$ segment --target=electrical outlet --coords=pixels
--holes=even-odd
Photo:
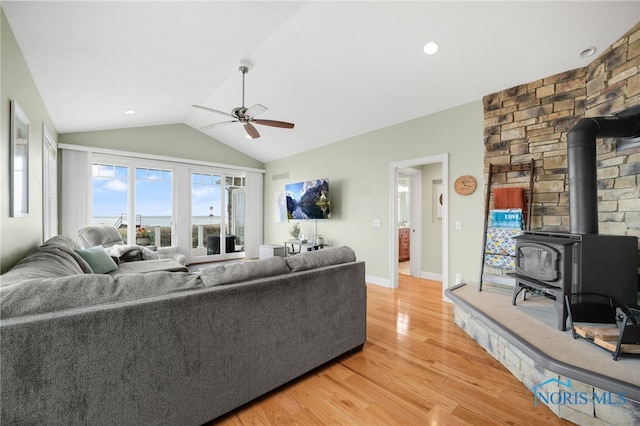
[[[376,227],[380,227],[381,225],[381,220],[379,219],[373,219],[372,222],[372,226]]]
[[[457,230],[461,230],[463,229],[463,225],[462,221],[459,221],[459,220],[455,222],[455,229]]]

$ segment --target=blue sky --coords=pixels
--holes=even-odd
[[[128,181],[128,168],[123,166],[115,166],[93,165],[93,216],[113,216],[118,217],[127,212]],[[145,216],[171,216],[172,210],[171,183],[173,174],[169,171],[154,169],[136,168],[136,213]],[[211,212],[212,205],[214,215],[219,216],[222,208],[220,204],[221,194],[220,177],[207,174],[192,174],[192,211],[195,216],[208,216]]]

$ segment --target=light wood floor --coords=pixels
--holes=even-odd
[[[544,405],[533,408],[533,394],[453,322],[453,306],[441,302],[441,283],[400,275],[400,288],[393,290],[368,284],[368,307],[367,340],[363,351],[343,357],[211,423],[218,425],[340,425],[344,424],[361,425],[568,425],[572,424],[558,418]]]

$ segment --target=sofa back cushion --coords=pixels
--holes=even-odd
[[[117,228],[110,225],[91,225],[82,227],[78,232],[78,238],[83,248],[87,248],[102,245],[105,249],[116,245],[123,245],[125,244]]]
[[[289,269],[284,258],[280,257],[275,257],[261,260],[243,262],[205,268],[201,274],[201,279],[205,286],[209,287],[267,277],[289,273]]]
[[[31,279],[40,279],[62,277],[93,272],[91,268],[85,260],[73,250],[79,248],[78,244],[71,238],[63,236],[55,236],[31,252],[21,260],[11,269],[4,274],[0,276],[0,286],[7,286],[15,284]]]
[[[355,252],[350,248],[346,246],[341,247],[330,247],[315,251],[307,252],[303,252],[293,256],[287,257],[286,261],[291,272],[297,272],[327,266],[351,262],[356,260]]]
[[[0,311],[0,319],[72,309],[133,300],[168,294],[176,292],[203,288],[202,284],[196,275],[186,273],[164,272],[153,272],[146,274],[133,274],[113,276],[102,274],[85,274],[43,279],[30,279],[23,282],[19,285],[0,287],[0,298],[2,305]]]

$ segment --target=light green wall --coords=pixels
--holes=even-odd
[[[30,251],[42,243],[43,229],[42,202],[42,179],[43,125],[44,123],[55,140],[58,136],[41,97],[34,83],[10,26],[2,10],[0,21],[0,126],[2,130],[0,138],[0,171],[1,196],[0,201],[0,271],[4,272]],[[16,100],[27,116],[30,122],[29,141],[29,213],[28,217],[10,218],[9,186],[10,187],[9,173],[10,101]]]
[[[264,164],[184,124],[174,124],[172,125],[164,125],[110,130],[61,134],[59,138],[59,143],[78,145],[124,151],[128,151],[180,158],[245,167],[262,169]]]
[[[422,271],[431,274],[442,274],[442,218],[438,218],[436,212],[436,198],[434,184],[437,181],[442,182],[442,167],[440,163],[429,164],[422,167],[422,203],[423,207],[422,236]]]
[[[286,183],[329,177],[332,206],[332,220],[317,221],[318,233],[333,245],[348,245],[354,249],[358,258],[366,262],[366,275],[383,281],[390,279],[389,272],[391,245],[389,240],[390,212],[389,163],[449,153],[449,283],[453,282],[456,273],[462,273],[465,280],[477,282],[480,268],[483,210],[483,195],[481,190],[463,198],[453,192],[452,184],[456,177],[467,174],[475,176],[481,189],[483,180],[483,106],[480,100],[471,103],[353,138],[266,164],[265,189],[265,243],[279,243],[290,238],[288,233],[291,223],[276,223],[276,194],[281,193]],[[314,233],[314,221],[301,222],[303,234]],[[455,231],[455,221],[463,221],[463,230]],[[288,173],[288,179],[273,180],[273,176]],[[381,219],[381,227],[372,226],[372,219]]]

